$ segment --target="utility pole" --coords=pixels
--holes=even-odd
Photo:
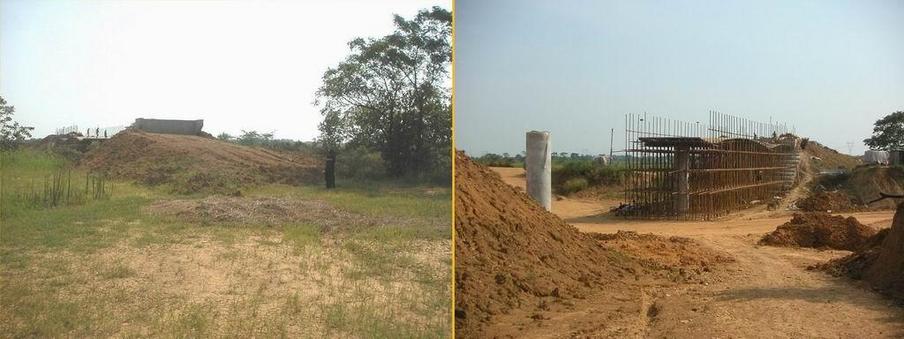
[[[610,131],[610,151],[609,156],[610,156],[609,160],[611,164],[614,160],[613,157],[613,153],[614,133],[614,128],[611,128]]]

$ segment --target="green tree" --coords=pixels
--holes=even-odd
[[[216,138],[220,140],[227,141],[233,141],[235,138],[231,135],[225,132],[218,134]]]
[[[872,137],[868,138],[863,141],[866,145],[873,149],[882,150],[904,150],[904,111],[897,111],[876,121]]]
[[[35,128],[31,127],[22,126],[17,122],[13,121],[12,117],[15,112],[15,107],[7,104],[6,100],[0,95],[0,149],[7,150],[16,148],[22,141],[31,137],[31,131]]]
[[[334,148],[348,143],[369,147],[379,151],[389,173],[396,176],[422,172],[449,163],[441,160],[450,157],[451,128],[451,103],[449,73],[452,59],[451,46],[451,12],[438,7],[422,10],[411,20],[395,15],[395,32],[382,38],[356,39],[348,43],[352,53],[342,62],[325,72],[322,85],[316,92],[317,102],[325,119],[320,126],[321,135],[320,140],[325,146]]]
[[[237,143],[242,145],[253,146],[264,146],[270,144],[273,138],[273,132],[265,133],[261,133],[254,130],[248,131],[242,130],[242,134],[235,139]]]
[[[324,118],[318,127],[322,134],[318,137],[317,141],[326,152],[335,152],[340,149],[344,140],[348,139],[348,136],[344,133],[345,129],[343,127],[342,114],[337,111],[330,111],[323,114]]]

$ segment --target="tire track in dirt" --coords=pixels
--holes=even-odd
[[[737,261],[735,268],[723,273],[726,279],[711,286],[692,287],[672,290],[673,296],[657,299],[656,319],[647,333],[651,337],[693,338],[708,337],[751,337],[755,338],[846,337],[894,338],[904,336],[904,310],[869,290],[856,286],[853,282],[805,269],[808,265],[844,255],[845,251],[825,251],[764,247],[756,247],[756,236],[716,236],[697,239],[716,249],[732,253]]]

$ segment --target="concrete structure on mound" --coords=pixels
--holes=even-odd
[[[889,154],[889,164],[891,165],[904,166],[904,150],[892,150],[888,152]]]
[[[153,119],[137,118],[132,126],[133,128],[144,131],[153,133],[191,135],[198,135],[202,132],[203,124],[203,120],[183,120],[161,119]]]
[[[525,161],[526,167],[527,191],[529,195],[548,211],[551,211],[552,206],[551,189],[551,149],[549,143],[550,133],[546,131],[531,131],[526,133],[526,157]]]
[[[889,164],[889,152],[885,151],[875,150],[866,150],[863,157],[865,163],[870,164],[874,164],[885,165]]]

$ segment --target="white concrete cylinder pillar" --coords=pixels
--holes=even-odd
[[[526,133],[526,157],[525,162],[526,166],[527,190],[529,195],[548,211],[551,211],[552,205],[551,180],[551,161],[550,134],[546,131],[531,131]]]

